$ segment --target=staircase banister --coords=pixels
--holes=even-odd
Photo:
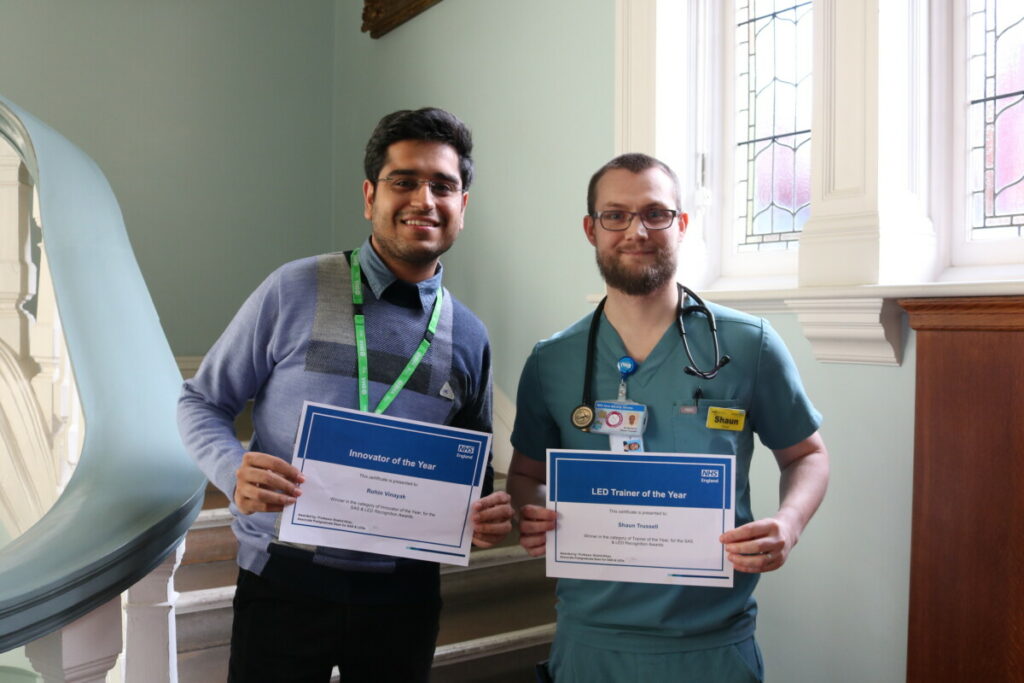
[[[179,543],[201,507],[205,480],[186,453],[177,432],[174,409],[182,380],[128,240],[121,212],[106,177],[92,160],[62,136],[8,100],[0,96],[0,132],[18,151],[36,184],[43,237],[57,305],[84,415],[85,433],[80,460],[62,495],[39,521],[0,550],[0,651],[11,649],[57,629],[116,596],[159,564]]]

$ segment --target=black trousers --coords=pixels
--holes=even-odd
[[[235,598],[229,669],[229,683],[328,683],[333,666],[338,666],[342,683],[412,683],[428,681],[438,630],[440,599],[433,597],[424,603],[370,604],[332,601],[309,596],[287,585],[266,579],[245,570],[240,570]]]

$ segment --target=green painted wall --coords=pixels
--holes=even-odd
[[[286,260],[328,249],[331,241],[332,201],[331,95],[334,18],[333,0],[215,0],[4,0],[0,7],[0,92],[56,129],[90,155],[107,175],[121,206],[135,252],[175,354],[204,354],[243,300],[268,272]]]
[[[335,108],[336,248],[349,248],[365,237],[369,226],[362,218],[362,150],[378,118],[394,109],[438,106],[451,110],[470,125],[474,133],[477,179],[471,189],[465,229],[445,261],[447,287],[482,317],[491,334],[497,384],[513,396],[523,361],[535,342],[554,333],[589,310],[584,297],[602,289],[582,228],[587,182],[591,173],[613,155],[614,7],[613,0],[521,0],[513,3],[490,0],[446,0],[376,41],[359,32],[361,3],[337,0]]]
[[[794,314],[776,314],[768,317],[785,340],[800,369],[807,390],[825,418],[821,431],[831,453],[832,475],[827,497],[782,571],[766,574],[755,593],[759,602],[758,637],[765,658],[769,682],[894,683],[905,680],[908,615],[915,389],[915,338],[910,331],[901,367],[878,367],[849,364],[832,364],[816,362]],[[771,453],[761,446],[755,454],[751,477],[755,517],[764,517],[777,510],[778,470]]]

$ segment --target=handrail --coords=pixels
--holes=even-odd
[[[91,159],[55,131],[0,96],[0,132],[21,155],[36,184],[45,247],[50,266],[54,291],[85,419],[85,436],[79,463],[61,496],[39,521],[0,550],[0,652],[17,647],[57,629],[112,599],[157,566],[179,543],[201,507],[205,481],[186,454],[176,428],[175,405],[182,381],[129,243],[120,209],[105,176]]]

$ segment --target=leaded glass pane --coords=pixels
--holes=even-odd
[[[967,124],[969,188],[971,194],[968,209],[972,240],[1024,237],[1024,4],[1017,0],[971,0],[968,21],[968,91],[970,102]]]
[[[736,149],[734,163],[736,183],[735,194],[737,233],[742,235],[737,246],[740,251],[763,251],[796,248],[799,234],[809,215],[810,193],[810,148],[812,37],[812,3],[789,0],[738,0],[736,7]]]

